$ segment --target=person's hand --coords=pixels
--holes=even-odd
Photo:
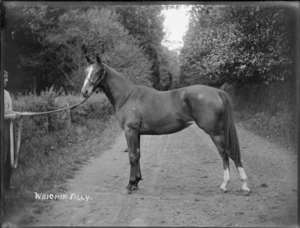
[[[16,116],[14,113],[10,112],[11,113],[5,113],[4,115],[4,119],[7,120],[14,120]]]
[[[16,113],[12,112],[14,113],[11,113],[9,118],[11,118],[9,119],[14,121],[15,120],[17,116]]]
[[[13,121],[17,119],[17,120],[21,117],[20,112],[12,112],[8,114],[5,114],[5,119],[13,120]]]

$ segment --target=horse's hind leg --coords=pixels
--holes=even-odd
[[[232,157],[233,156],[229,157],[230,154],[231,153],[226,152],[225,145],[225,137],[222,135],[210,135],[220,154],[223,161],[224,175],[224,179],[222,185],[219,187],[224,191],[222,192],[227,192],[226,186],[230,178],[229,173],[229,158],[233,160],[235,165],[238,170],[242,183],[242,189],[245,195],[247,195],[252,191],[248,188],[247,184],[247,180],[248,180],[241,162],[240,157],[236,158]]]
[[[227,192],[227,188],[226,188],[228,181],[229,183],[230,178],[229,157],[226,152],[225,147],[225,139],[224,135],[220,134],[221,135],[210,135],[212,140],[216,146],[221,157],[223,162],[224,177],[222,185],[221,184],[220,188],[223,192]]]
[[[247,183],[248,178],[247,177],[243,167],[242,164],[240,157],[236,159],[232,158],[232,159],[234,162],[239,173],[241,181],[242,181],[242,190],[244,193],[244,195],[249,195],[249,194],[251,191],[248,186]]]

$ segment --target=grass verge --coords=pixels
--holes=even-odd
[[[24,159],[27,154],[20,154],[20,161],[17,169],[13,171],[11,184],[14,188],[13,192],[8,192],[5,196],[5,221],[15,224],[26,225],[26,222],[31,220],[49,207],[49,201],[39,200],[35,200],[35,192],[52,193],[54,192],[58,194],[66,192],[66,180],[74,177],[77,171],[93,156],[99,156],[101,152],[106,150],[113,144],[116,137],[121,131],[113,117],[108,120],[104,121],[96,119],[88,119],[84,125],[78,124],[72,124],[71,128],[67,130],[62,130],[50,133],[40,137],[34,137],[24,143],[23,147],[28,147],[23,151],[30,151],[31,157]],[[89,150],[91,145],[97,145],[99,151],[93,151]]]
[[[264,111],[253,114],[246,113],[241,111],[235,113],[235,118],[237,123],[241,124],[245,129],[250,131],[268,140],[273,143],[292,151],[296,151],[296,137],[295,126],[293,126],[294,121],[292,119],[292,115],[282,112],[275,115],[271,115],[270,113]]]

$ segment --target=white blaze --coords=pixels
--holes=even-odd
[[[93,70],[93,66],[92,65],[88,67],[86,71],[87,71],[87,76],[84,82],[84,88],[90,80],[91,75]]]

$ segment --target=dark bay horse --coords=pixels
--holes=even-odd
[[[86,56],[89,66],[85,69],[86,77],[81,91],[85,98],[89,97],[99,87],[104,92],[116,111],[116,117],[122,129],[124,130],[128,148],[130,167],[130,176],[129,183],[127,187],[129,193],[138,188],[138,183],[142,178],[140,164],[140,139],[141,135],[157,135],[174,133],[184,129],[195,123],[209,135],[216,146],[223,162],[224,175],[224,179],[220,188],[225,192],[227,191],[226,186],[229,180],[229,158],[231,158],[236,166],[242,182],[242,189],[246,195],[251,192],[247,185],[247,177],[243,168],[241,160],[240,149],[235,125],[233,121],[233,114],[232,103],[228,94],[222,90],[202,85],[195,85],[191,86],[164,92],[143,86],[134,84],[127,80],[119,73],[101,61],[98,55],[94,63]]]

